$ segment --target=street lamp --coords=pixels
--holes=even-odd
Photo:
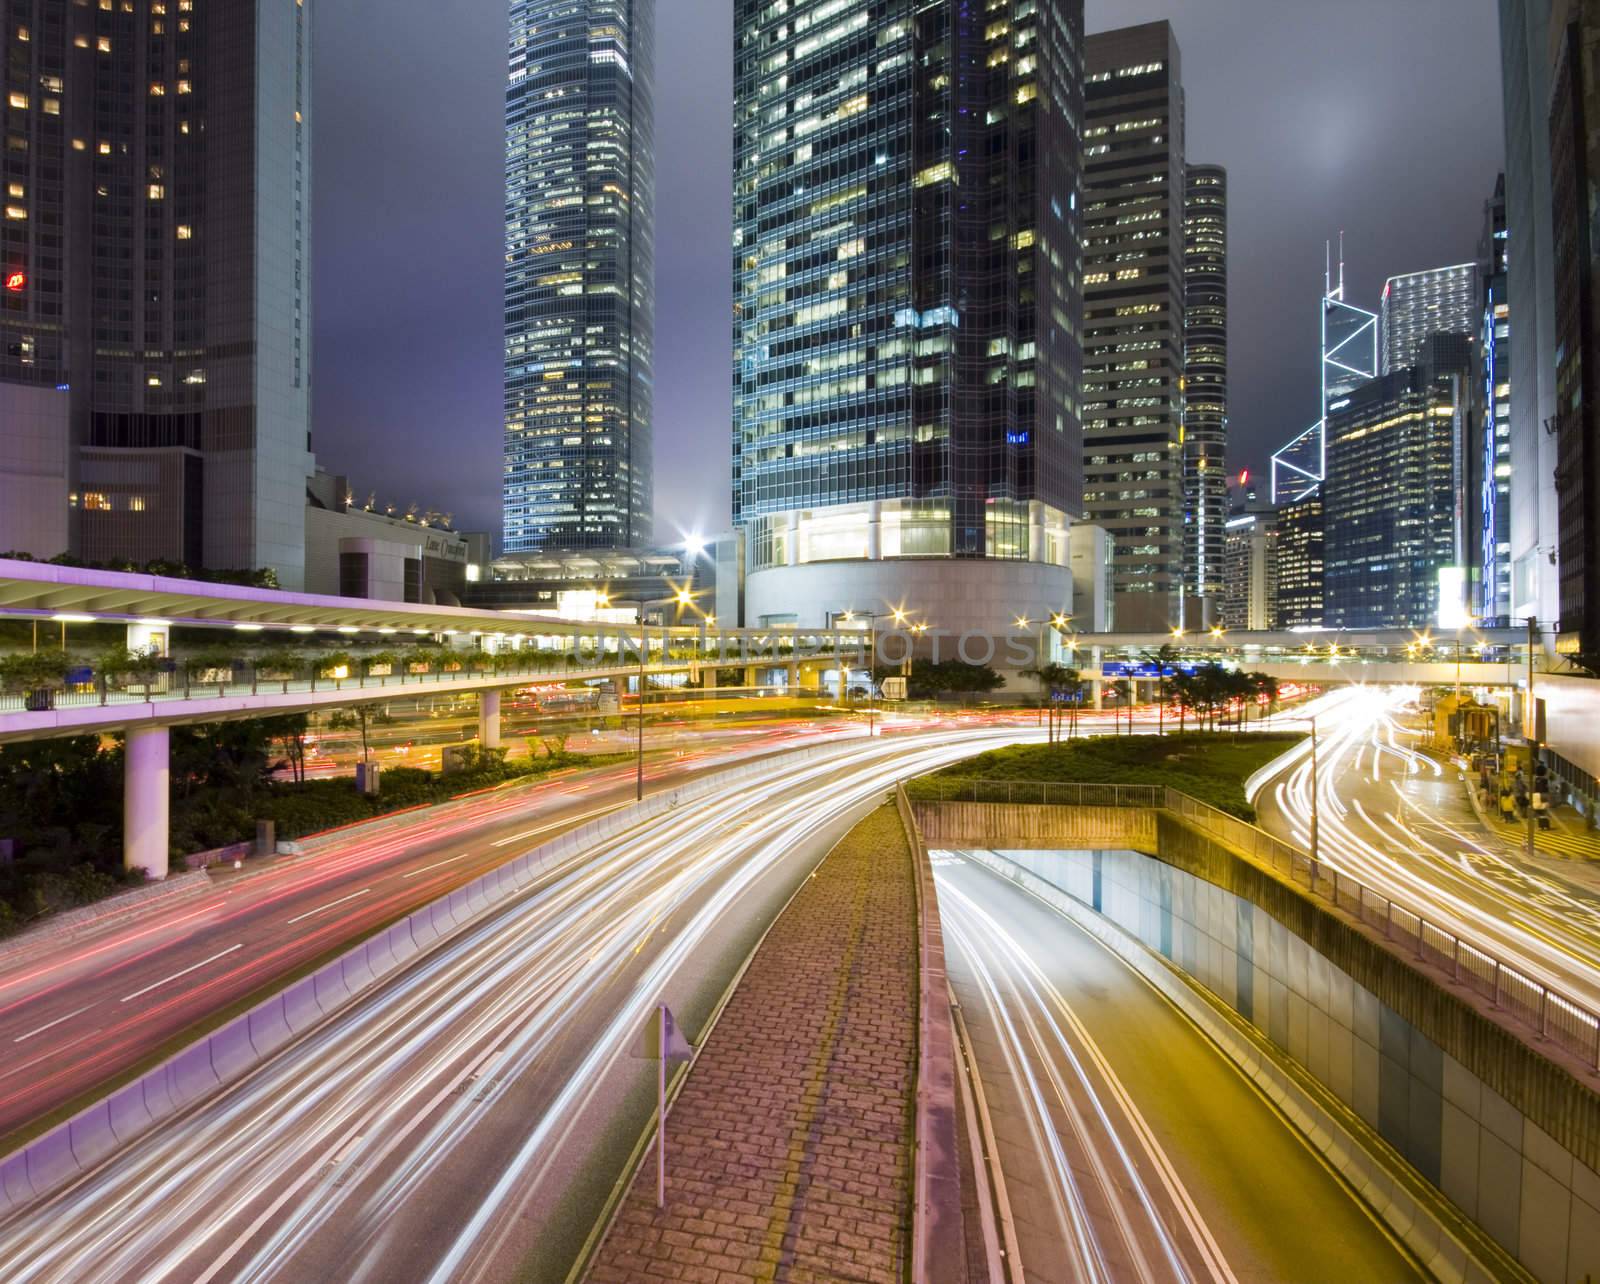
[[[1309,720],[1311,725],[1311,796],[1310,837],[1310,853],[1311,867],[1310,871],[1311,889],[1315,892],[1319,858],[1319,791],[1317,715],[1312,715]]]

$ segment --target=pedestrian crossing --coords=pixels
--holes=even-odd
[[[1582,829],[1583,821],[1580,816],[1575,823],[1558,824],[1547,830],[1535,829],[1535,848],[1545,854],[1567,859],[1600,860],[1600,832]]]

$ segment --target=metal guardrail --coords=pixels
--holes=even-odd
[[[1541,1040],[1550,1040],[1600,1074],[1600,1013],[1544,983],[1414,909],[1369,888],[1354,877],[1243,820],[1170,787],[1157,786],[924,778],[917,783],[913,800],[1162,808],[1184,819],[1284,878],[1384,934],[1384,938],[1488,1001]],[[939,798],[929,798],[924,791],[937,783]]]

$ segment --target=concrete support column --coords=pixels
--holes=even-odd
[[[499,748],[501,744],[501,691],[497,689],[485,689],[479,692],[479,741],[482,748]]]
[[[871,501],[868,506],[866,549],[866,559],[872,561],[882,560],[881,512],[882,506],[880,501]]]
[[[700,683],[703,689],[711,690],[716,687],[720,669],[715,665],[702,665],[700,673]]]
[[[744,681],[743,685],[747,687],[755,687],[759,685],[759,670],[757,666],[745,666]]]
[[[799,564],[799,512],[790,510],[785,516],[786,533],[785,548],[785,565],[793,567]]]
[[[1092,708],[1097,711],[1103,709],[1104,683],[1098,678],[1091,681],[1090,685],[1092,693]]]
[[[169,729],[165,726],[129,728],[126,738],[124,769],[124,869],[142,868],[150,879],[162,879],[168,874],[170,770]]]
[[[800,687],[800,665],[796,662],[791,662],[786,667],[786,680],[788,693],[792,695]]]
[[[1031,500],[1029,504],[1029,562],[1040,563],[1046,561],[1047,546],[1044,507],[1043,501]]]

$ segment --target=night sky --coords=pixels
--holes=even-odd
[[[1170,17],[1182,50],[1189,158],[1230,169],[1230,471],[1264,469],[1268,453],[1316,417],[1318,308],[1325,240],[1345,230],[1350,300],[1373,309],[1387,275],[1473,259],[1483,211],[1503,159],[1495,4],[1488,0],[1088,0],[1089,31]],[[453,512],[458,528],[499,530],[501,426],[502,117],[507,9],[493,0],[453,6],[445,23],[434,0],[384,0],[383,5],[323,3],[316,12],[314,102],[314,438],[321,466],[350,476],[356,494]],[[731,0],[659,0],[657,78],[656,536],[722,528],[728,521],[730,318]]]

